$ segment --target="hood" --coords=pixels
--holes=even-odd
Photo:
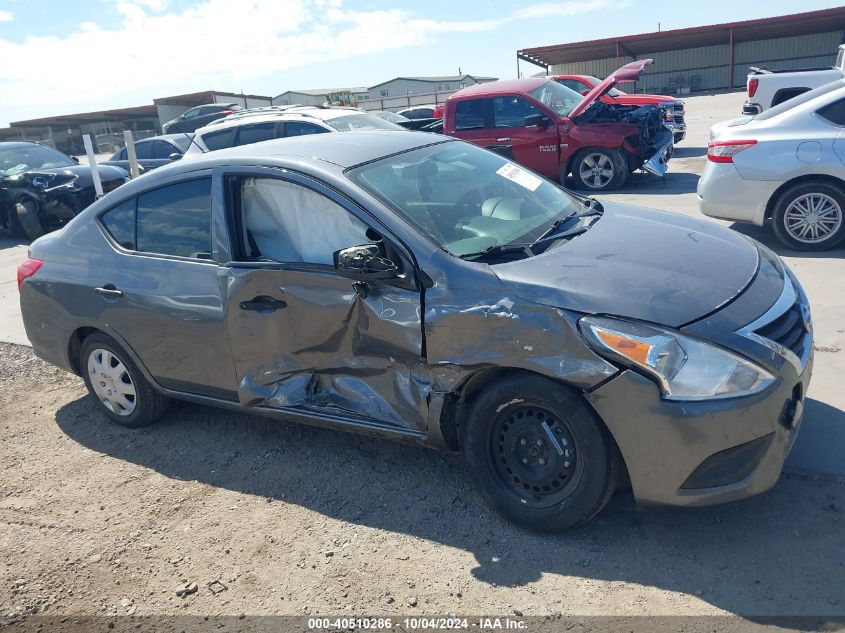
[[[738,295],[755,277],[760,253],[750,240],[733,231],[707,221],[655,210],[603,202],[605,213],[587,232],[558,247],[537,256],[491,267],[500,280],[521,298],[536,303],[587,313],[602,313],[676,327],[692,322],[712,312]]]
[[[74,181],[76,189],[93,187],[93,179],[90,168],[86,165],[74,165],[74,166],[46,169],[40,169],[32,170],[22,173],[20,177],[27,180],[34,185],[42,189],[50,189]],[[128,176],[128,172],[120,167],[104,165],[98,165],[98,170],[101,182],[106,183],[117,181],[124,181]]]
[[[666,104],[682,101],[678,98],[666,95],[659,95],[635,93],[625,93],[618,96],[609,98],[614,101],[625,104],[637,105]]]
[[[575,118],[584,112],[597,100],[606,93],[618,83],[637,81],[644,70],[653,63],[653,59],[644,59],[635,61],[625,65],[612,73],[585,95],[581,102],[568,114],[569,118]]]

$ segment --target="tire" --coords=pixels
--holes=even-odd
[[[150,424],[163,415],[169,405],[169,399],[155,390],[122,347],[111,338],[101,333],[93,333],[82,342],[79,359],[79,365],[88,391],[97,402],[100,410],[116,423],[129,428],[139,428]],[[129,391],[134,391],[134,395],[130,395]]]
[[[38,204],[31,200],[22,200],[14,205],[14,209],[12,221],[13,232],[20,237],[25,237],[32,241],[43,235],[45,231],[42,221],[39,216]]]
[[[571,162],[571,170],[577,189],[591,191],[605,191],[618,188],[624,184],[628,174],[628,165],[626,159],[619,150],[604,148],[587,148],[579,151],[575,154]]]
[[[797,184],[783,192],[773,206],[772,227],[777,238],[788,247],[804,251],[823,251],[834,247],[845,238],[845,193],[837,186],[821,181]]]
[[[463,439],[463,451],[475,481],[487,503],[511,521],[527,528],[544,531],[558,531],[585,523],[602,510],[616,489],[620,462],[615,445],[604,425],[579,395],[554,382],[540,377],[521,376],[497,381],[484,390],[473,402],[466,421]]]

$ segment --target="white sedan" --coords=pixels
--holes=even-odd
[[[799,250],[818,251],[835,247],[845,236],[845,80],[839,80],[803,94],[757,115],[714,125],[711,130],[707,164],[697,189],[700,209],[706,216],[761,225],[770,219],[776,236],[788,246]]]

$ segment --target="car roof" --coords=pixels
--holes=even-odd
[[[216,131],[227,128],[264,122],[285,121],[301,121],[316,120],[322,122],[346,116],[365,114],[365,112],[357,109],[306,107],[297,107],[296,111],[285,110],[281,111],[272,111],[250,115],[241,115],[214,122],[197,130],[196,134],[200,136],[209,131]]]
[[[192,131],[187,133],[181,133],[165,134],[136,140],[135,143],[157,140],[173,140],[177,138],[184,139],[187,134],[190,139],[194,134]]]
[[[23,141],[8,141],[0,142],[0,148],[5,149],[10,149],[22,147],[26,147],[34,145],[42,145],[35,141],[25,140]]]
[[[282,162],[316,162],[329,163],[345,169],[393,155],[433,144],[459,141],[451,137],[424,132],[392,130],[363,130],[332,134],[307,135],[272,140],[208,152],[164,166],[144,176],[148,184],[155,175],[165,175],[180,171],[196,171],[220,165],[245,163],[273,165]]]
[[[531,91],[549,81],[550,77],[533,77],[520,79],[502,80],[471,85],[452,94],[449,99],[459,98],[469,96],[487,96],[511,92],[524,93]]]

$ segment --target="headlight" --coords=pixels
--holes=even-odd
[[[664,398],[672,400],[692,400],[726,398],[753,394],[763,390],[774,381],[774,377],[761,367],[728,351],[670,330],[604,317],[584,317],[579,322],[581,331],[589,345],[598,353],[642,370],[657,380]]]

